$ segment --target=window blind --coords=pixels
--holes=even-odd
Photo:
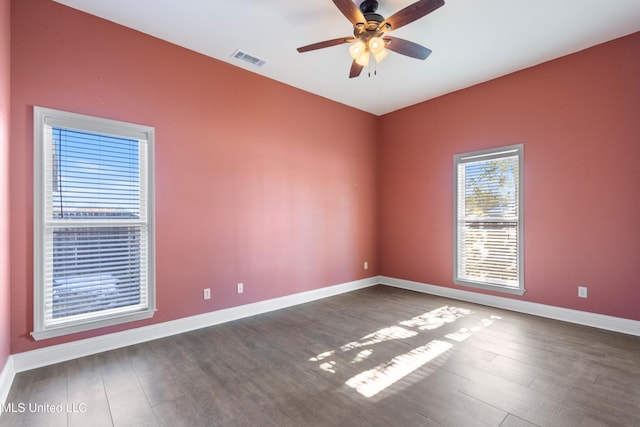
[[[44,327],[72,323],[148,309],[147,276],[148,239],[146,177],[146,150],[140,148],[145,144],[144,140],[45,125],[47,158],[45,162],[44,257]]]
[[[520,210],[519,155],[516,149],[464,156],[457,158],[457,210],[456,272],[456,279],[460,281],[512,288],[519,288],[521,279],[520,270]]]

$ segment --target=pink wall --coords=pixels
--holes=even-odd
[[[10,0],[0,0],[0,371],[2,370],[10,353],[10,318],[9,243],[8,237],[9,229],[9,163],[8,159],[9,153],[9,128],[10,106]]]
[[[523,300],[631,319],[640,320],[640,168],[637,163],[640,158],[640,32],[608,43],[384,116],[380,119],[379,160],[379,211],[381,223],[379,249],[382,274],[452,288],[453,154],[462,152],[524,142],[525,293]],[[579,299],[576,294],[579,283],[588,286],[589,299]]]
[[[12,297],[11,306],[11,353],[16,353],[43,346],[183,317],[377,275],[376,245],[375,132],[376,117],[256,75],[46,0],[12,1],[11,208]],[[32,109],[33,104],[149,125],[156,127],[156,165],[157,313],[153,320],[34,343],[29,334],[32,329],[32,250],[33,172]],[[204,287],[211,287],[212,300],[204,302],[201,295]],[[235,283],[244,282],[245,294],[235,294]],[[369,261],[371,268],[364,272],[362,262]]]
[[[452,157],[457,152],[525,142],[525,300],[640,320],[637,258],[640,251],[640,168],[635,167],[640,154],[639,34],[637,34],[378,118],[332,102],[46,0],[11,1],[10,234],[11,272],[11,353],[178,318],[381,274],[451,287],[452,217]],[[29,337],[32,327],[33,104],[156,126],[156,201],[158,313],[152,320],[38,342]],[[0,268],[0,308],[6,320],[8,286]],[[0,361],[6,358],[8,320],[0,328]],[[577,284],[589,286],[589,300],[577,299]],[[0,68],[0,88],[7,90],[7,66]],[[0,224],[8,221],[0,190]],[[213,300],[202,301],[202,288],[211,287]],[[235,283],[243,281],[246,293],[235,295]],[[3,55],[8,56],[8,35],[2,34]],[[6,248],[0,248],[0,264],[7,261]],[[0,91],[0,107],[7,104],[8,95]],[[5,5],[0,17],[6,23],[8,11]],[[370,270],[362,271],[362,261],[370,262]],[[7,120],[6,107],[0,117]]]

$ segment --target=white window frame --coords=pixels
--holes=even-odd
[[[453,227],[454,231],[453,242],[453,279],[455,284],[489,290],[519,295],[523,295],[525,291],[524,282],[524,215],[523,192],[524,161],[523,163],[524,147],[523,143],[507,146],[458,154],[454,155],[454,210]],[[517,284],[507,284],[499,281],[485,280],[471,280],[462,276],[460,270],[461,261],[458,243],[461,232],[459,228],[464,226],[465,220],[459,216],[464,214],[459,205],[459,192],[464,190],[464,184],[459,182],[459,166],[466,163],[491,160],[517,156],[518,166],[517,224],[517,278]]]
[[[34,107],[34,300],[34,323],[32,335],[34,339],[39,340],[145,319],[151,318],[156,311],[155,290],[155,238],[154,215],[154,128],[147,126],[35,106]],[[142,304],[134,310],[105,310],[92,315],[74,316],[67,321],[54,321],[46,318],[45,305],[51,303],[52,285],[52,274],[47,274],[47,251],[46,231],[64,221],[67,227],[73,221],[74,226],[82,227],[93,226],[95,220],[88,219],[82,220],[54,220],[46,204],[47,200],[46,174],[48,157],[53,157],[46,143],[50,141],[52,127],[58,127],[140,140],[141,183],[145,186],[140,192],[145,194],[146,219],[137,222],[146,232],[146,275],[146,279],[141,285],[142,292],[146,292],[146,304]],[[101,219],[99,223],[123,226],[122,222]]]

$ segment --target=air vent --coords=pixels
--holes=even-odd
[[[249,63],[256,66],[261,67],[266,63],[266,61],[249,54],[238,49],[233,53],[233,57]]]

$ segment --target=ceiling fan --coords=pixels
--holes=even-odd
[[[382,61],[388,54],[388,50],[414,58],[424,60],[431,54],[431,50],[414,42],[395,37],[386,36],[386,33],[406,25],[421,18],[444,5],[444,0],[420,0],[404,8],[386,19],[377,13],[378,1],[374,0],[363,0],[359,7],[354,4],[352,0],[332,0],[335,5],[354,26],[353,36],[338,38],[315,43],[301,47],[296,50],[301,53],[333,46],[348,43],[352,43],[349,50],[353,60],[348,78],[356,78],[369,63],[372,54],[376,62]]]

